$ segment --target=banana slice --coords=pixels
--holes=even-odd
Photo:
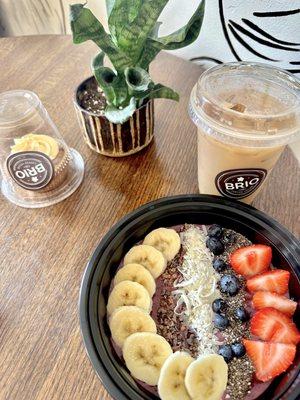
[[[15,144],[11,148],[11,153],[15,153],[23,151],[38,151],[43,153],[49,156],[52,160],[55,159],[59,152],[59,146],[56,140],[50,136],[46,135],[38,134],[34,134],[30,133],[14,140]]]
[[[154,333],[149,333],[145,332],[143,333],[135,333],[131,335],[125,340],[123,348],[123,355],[126,365],[133,377],[152,386],[157,385],[161,369],[165,361],[172,353],[171,345],[161,336]]]
[[[109,323],[110,328],[112,337],[115,342],[119,347],[123,347],[125,341],[127,337],[134,333],[139,332],[150,332],[155,333],[157,332],[156,325],[154,321],[147,312],[140,308],[135,306],[124,306],[115,310],[111,316]]]
[[[165,362],[162,367],[158,383],[158,392],[161,400],[189,400],[191,399],[189,395],[185,386],[185,379],[186,371],[189,366],[194,360],[188,353],[179,351],[169,356],[169,358]]]
[[[154,247],[158,250],[163,253],[167,261],[171,261],[176,255],[180,249],[181,243],[179,234],[173,229],[161,228],[157,228],[159,229],[154,230],[148,234],[145,238],[143,243]]]
[[[111,315],[118,307],[131,305],[139,307],[143,309],[149,313],[152,306],[152,302],[148,292],[143,286],[138,283],[129,281],[122,281],[114,287],[110,295],[108,300],[107,309],[108,315]]]
[[[155,280],[151,274],[146,268],[139,264],[131,263],[133,264],[128,264],[121,268],[117,273],[114,279],[114,283],[117,284],[125,280],[136,282],[140,284],[145,287],[149,294],[152,299],[153,294],[154,295],[156,288]]]
[[[222,356],[215,354],[201,356],[195,361],[189,365],[186,372],[185,381],[185,385],[189,394],[193,400],[220,400],[227,386],[228,372],[228,367]]]
[[[162,253],[153,247],[148,245],[137,245],[132,248],[125,256],[124,261],[124,265],[134,263],[140,264],[146,268],[152,275],[155,279],[163,273],[167,265],[167,262],[165,258]]]

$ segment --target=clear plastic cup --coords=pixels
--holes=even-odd
[[[68,147],[36,94],[30,91],[17,90],[0,93],[0,167],[2,175],[1,189],[4,196],[13,203],[23,207],[34,208],[49,206],[63,200],[72,194],[78,187],[82,181],[84,172],[84,163],[80,154],[75,150]]]
[[[209,69],[201,75],[191,94],[189,110],[191,117],[198,129],[198,180],[200,193],[222,195],[229,198],[251,203],[262,187],[287,144],[300,138],[300,82],[291,74],[283,70],[258,63],[239,62],[225,64]]]

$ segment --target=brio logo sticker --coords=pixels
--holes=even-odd
[[[51,159],[46,155],[40,152],[34,151],[26,151],[12,154],[7,158],[6,164],[7,168],[10,175],[15,182],[20,186],[28,190],[38,190],[48,185],[52,179],[54,172],[54,168]]]
[[[218,174],[215,179],[215,183],[218,190],[223,196],[234,199],[241,199],[246,197],[250,195],[256,191],[265,179],[267,175],[267,171],[264,169],[257,169],[252,168],[248,169],[235,169],[224,171]]]

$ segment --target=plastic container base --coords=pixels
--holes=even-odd
[[[5,180],[2,181],[1,188],[2,193],[8,200],[16,205],[26,208],[41,208],[53,205],[64,200],[74,193],[81,183],[84,175],[84,162],[82,157],[76,150],[71,148],[70,150],[71,158],[69,169],[69,173],[63,184],[59,187],[50,191],[38,194],[38,196],[33,196],[31,191],[31,196],[25,197],[22,194],[15,191],[13,186]]]

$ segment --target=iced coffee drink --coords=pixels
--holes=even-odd
[[[229,63],[211,69],[203,73],[191,94],[190,111],[191,116],[198,128],[198,173],[199,189],[201,193],[214,194],[251,203],[262,187],[287,144],[300,138],[300,85],[296,78],[282,70],[255,63]]]

